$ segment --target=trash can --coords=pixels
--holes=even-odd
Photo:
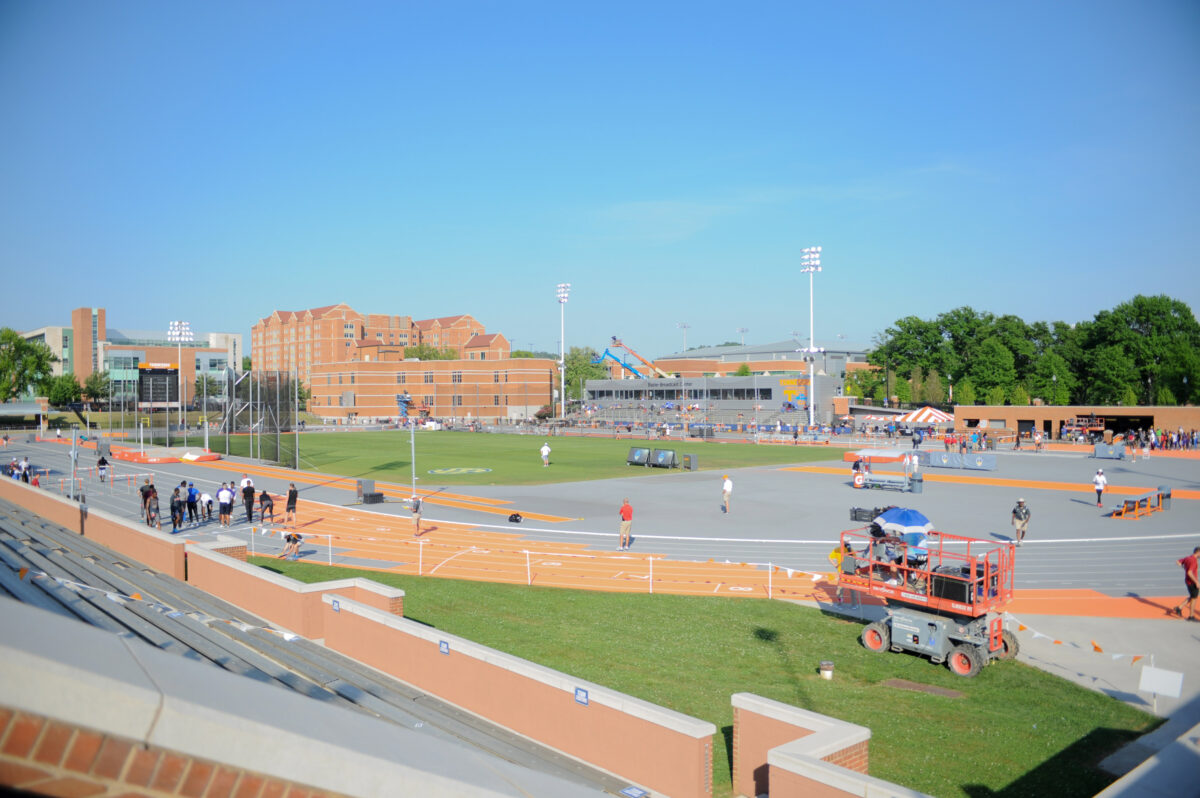
[[[696,454],[682,454],[682,466],[684,470],[691,471],[696,471],[698,468],[698,459]]]
[[[1161,496],[1161,505],[1163,510],[1168,510],[1171,506],[1171,487],[1168,486],[1161,485],[1157,488]]]
[[[923,493],[923,475],[918,473],[911,476],[909,485],[911,493],[918,494]]]

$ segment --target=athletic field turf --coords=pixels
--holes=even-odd
[[[622,594],[504,585],[360,572],[363,577],[405,589],[405,615],[454,634],[714,723],[720,731],[714,740],[714,796],[731,793],[732,693],[747,691],[872,728],[871,775],[937,796],[976,798],[992,795],[1078,797],[1092,796],[1113,780],[1094,766],[1103,756],[1157,724],[1159,720],[1113,699],[1015,661],[994,662],[972,680],[954,676],[944,667],[911,655],[869,653],[857,642],[862,625],[782,601]],[[348,578],[347,569],[255,558],[254,562],[304,581]],[[950,696],[884,685],[891,678],[958,692]],[[835,680],[821,680],[817,664],[826,658],[835,662]]]

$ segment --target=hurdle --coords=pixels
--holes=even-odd
[[[276,532],[280,532],[281,541],[288,531],[285,527],[284,529],[251,526],[249,534],[249,552],[250,556],[256,556],[254,545],[254,541],[256,534],[261,534],[267,536],[275,536]],[[307,533],[302,535],[303,539],[312,538],[325,538],[327,541],[327,564],[332,566],[332,535],[320,533]]]

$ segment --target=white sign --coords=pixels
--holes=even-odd
[[[1150,666],[1143,666],[1139,686],[1140,691],[1173,698],[1177,698],[1181,696],[1183,673],[1175,672]]]

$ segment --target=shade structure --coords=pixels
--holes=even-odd
[[[946,424],[954,422],[954,416],[931,406],[926,407],[915,410],[895,418],[896,423],[917,424]]]
[[[933,529],[932,524],[926,516],[918,511],[906,508],[893,507],[886,510],[873,520],[887,533],[899,536],[914,534],[926,534]]]

